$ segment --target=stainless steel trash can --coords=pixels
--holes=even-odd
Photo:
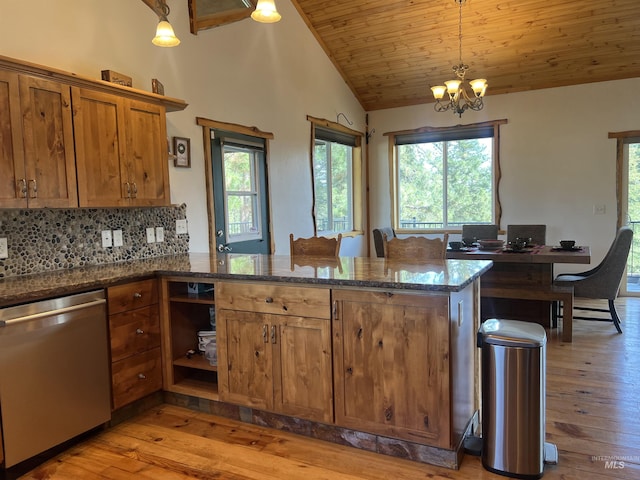
[[[546,335],[544,328],[537,324],[522,321],[490,319],[483,323],[478,332],[478,345],[481,349],[482,372],[481,376],[482,394],[482,463],[485,469],[503,475],[520,478],[539,478],[543,476],[545,441],[545,391]]]

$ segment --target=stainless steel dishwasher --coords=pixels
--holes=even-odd
[[[106,305],[104,289],[79,294],[0,309],[0,402],[5,468],[11,467],[110,420],[110,389]]]

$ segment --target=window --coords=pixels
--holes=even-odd
[[[499,125],[506,121],[497,121],[472,125],[442,128],[426,128],[389,134],[392,148],[392,203],[394,215],[394,227],[399,230],[422,231],[444,230],[457,232],[463,224],[500,224],[500,207],[497,194],[497,188],[499,179],[498,138]]]
[[[327,235],[351,232],[361,229],[361,150],[361,134],[335,123],[326,121],[312,123],[313,146],[312,161],[314,204],[314,220],[316,235]]]

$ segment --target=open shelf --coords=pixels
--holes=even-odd
[[[198,331],[209,331],[216,328],[211,323],[214,313],[215,298],[212,281],[197,282],[200,286],[198,293],[190,292],[189,286],[195,285],[187,278],[167,279],[165,291],[167,295],[168,326],[170,351],[168,361],[167,376],[169,383],[167,390],[174,392],[207,399],[218,400],[218,389],[217,366],[212,366],[202,353],[198,351]],[[194,355],[186,356],[189,351],[196,351]]]
[[[207,359],[201,354],[194,354],[191,358],[183,357],[178,358],[173,361],[173,365],[177,366],[197,369],[209,371],[217,371],[218,367],[211,365]]]

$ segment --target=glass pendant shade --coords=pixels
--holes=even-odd
[[[170,23],[166,20],[161,20],[158,24],[156,32],[156,36],[152,39],[152,43],[157,46],[166,47],[171,47],[176,46],[180,44],[180,40],[176,37],[173,29]]]
[[[281,15],[277,11],[274,0],[259,0],[254,11],[251,15],[252,19],[258,22],[265,23],[273,23],[277,22],[281,19]]]

